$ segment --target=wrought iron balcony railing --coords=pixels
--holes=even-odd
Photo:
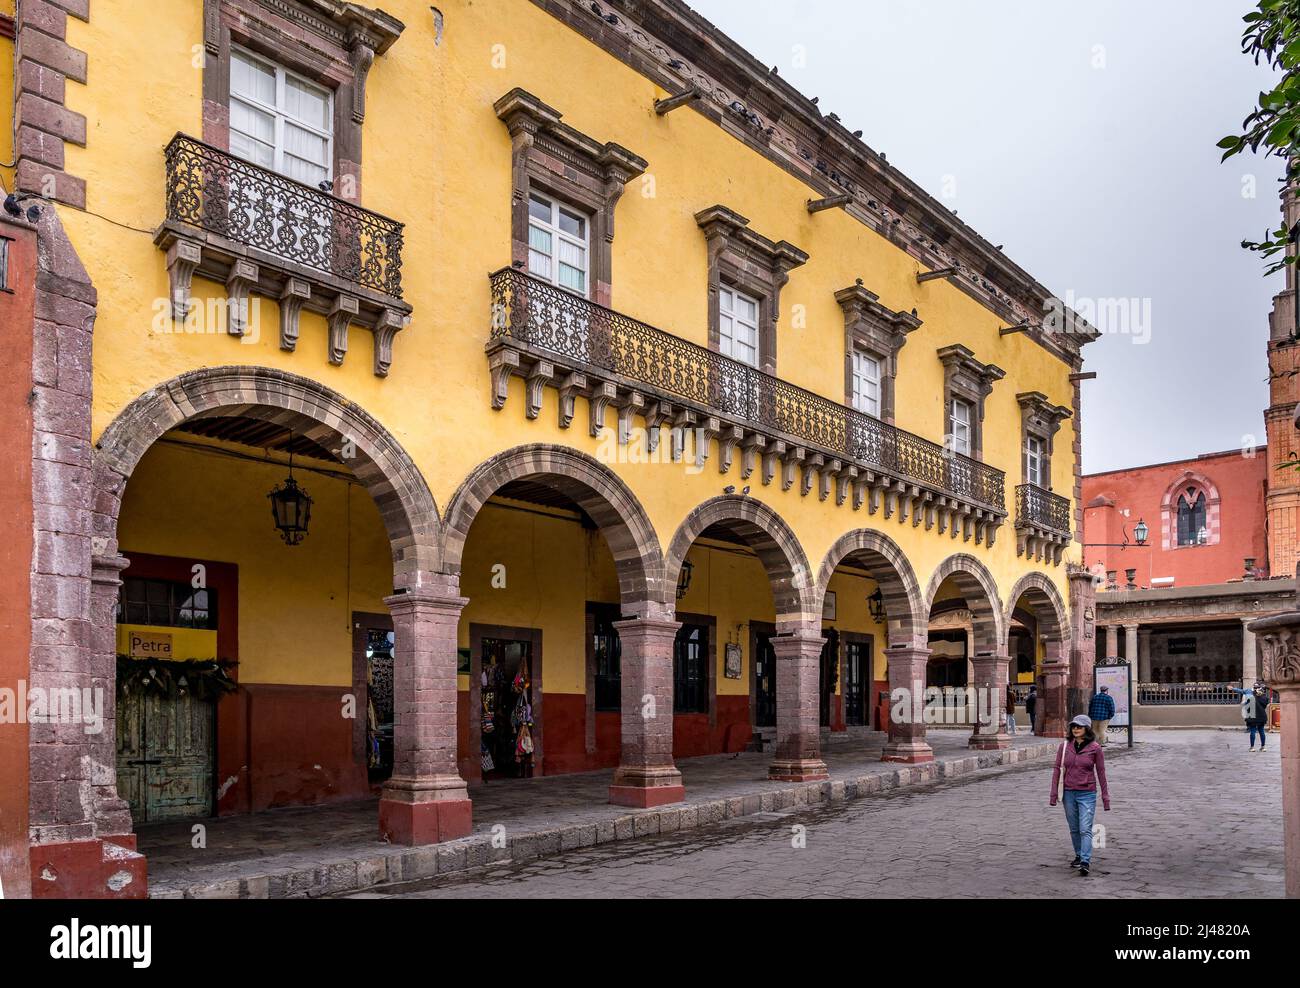
[[[738,421],[746,421],[821,451],[1005,513],[1003,472],[811,392],[510,268],[491,275],[493,302],[492,340],[513,342],[630,379]]]
[[[1016,528],[1034,527],[1069,536],[1071,532],[1071,505],[1069,500],[1044,489],[1034,484],[1023,484],[1016,487]]]
[[[396,299],[402,296],[401,276],[403,224],[322,191],[256,165],[190,137],[178,133],[166,148],[167,219],[193,226],[240,244]]]

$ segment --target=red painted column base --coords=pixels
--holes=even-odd
[[[609,802],[614,805],[642,808],[650,808],[685,801],[685,790],[683,785],[649,786],[609,785]]]
[[[390,843],[407,846],[434,844],[467,836],[472,832],[472,801],[468,799],[440,800],[421,802],[408,802],[381,798],[379,805],[379,826],[381,837]]]
[[[807,759],[803,760],[781,760],[775,761],[769,767],[769,779],[773,781],[802,782],[820,781],[829,779],[829,773],[826,764],[819,759]]]
[[[967,746],[972,750],[999,750],[1011,748],[1009,735],[998,734],[1000,735],[972,735]]]
[[[45,899],[147,899],[148,884],[146,858],[135,850],[136,842],[134,833],[87,840],[31,845],[30,850],[32,897]]]
[[[891,740],[886,745],[882,753],[882,761],[914,764],[934,761],[933,749],[924,741],[901,740],[897,741]]]

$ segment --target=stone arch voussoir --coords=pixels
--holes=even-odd
[[[1004,653],[1007,637],[1003,619],[1003,610],[995,579],[982,562],[967,553],[956,553],[942,561],[931,576],[924,599],[924,612],[927,622],[939,590],[945,580],[951,578],[961,592],[972,615],[972,629],[976,654],[984,652]]]
[[[863,528],[851,531],[840,537],[826,554],[820,569],[815,589],[814,613],[821,613],[828,586],[836,568],[847,559],[860,560],[871,572],[881,591],[887,616],[889,645],[923,645],[925,641],[925,622],[928,615],[924,609],[920,587],[912,565],[897,543],[881,532]]]
[[[1012,622],[1012,615],[1022,597],[1026,598],[1029,607],[1038,621],[1038,634],[1040,638],[1062,641],[1063,648],[1070,634],[1068,611],[1058,588],[1044,573],[1035,571],[1024,574],[1016,583],[1009,594],[1004,615],[1004,630],[1009,635]]]

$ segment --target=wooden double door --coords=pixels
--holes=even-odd
[[[212,816],[214,807],[215,743],[215,702],[187,696],[172,697],[154,693],[133,693],[118,699],[116,716],[117,732],[117,775],[119,795],[128,803],[135,824]]]

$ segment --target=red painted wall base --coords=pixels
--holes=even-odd
[[[649,808],[684,801],[685,797],[684,786],[667,786],[647,787],[610,785],[609,790],[609,800],[610,804],[640,808]]]
[[[33,898],[68,899],[147,899],[147,867],[145,857],[135,851],[135,835],[122,835],[102,839],[33,845],[30,849]]]
[[[391,843],[407,846],[432,844],[468,836],[472,830],[472,801],[468,799],[412,803],[381,799],[379,803],[379,825],[381,837]]]

